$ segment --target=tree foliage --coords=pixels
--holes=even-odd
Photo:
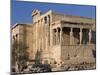
[[[41,59],[42,61],[41,56],[41,51],[37,50],[36,54],[35,55],[35,64],[41,64]]]
[[[17,63],[20,70],[20,66],[21,67],[26,64],[27,60],[28,60],[29,54],[27,51],[27,47],[28,48],[23,42],[19,42],[15,40],[12,45],[12,63],[18,62]]]

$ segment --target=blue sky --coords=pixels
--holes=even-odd
[[[67,14],[74,15],[83,16],[84,17],[95,18],[96,17],[95,13],[96,15],[96,7],[95,6],[83,5],[79,5],[65,4],[61,4],[51,3],[47,3],[33,2],[29,2],[19,1],[15,1],[13,0],[11,4],[11,25],[14,25],[16,23],[32,23],[32,19],[31,15],[33,10],[37,8],[38,9],[42,11],[42,13],[44,13],[48,11],[50,9],[56,12]]]

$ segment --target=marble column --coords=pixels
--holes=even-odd
[[[48,48],[48,40],[47,35],[45,39],[46,41],[46,48],[45,48],[47,52]]]
[[[52,30],[52,45],[55,45],[55,41],[54,43],[55,39],[54,36],[55,38],[55,33],[53,28]]]
[[[47,33],[48,41],[48,45],[50,45],[50,32],[49,21],[49,16],[47,16]]]
[[[44,47],[46,50],[46,40],[47,32],[45,22],[45,18],[44,21]]]
[[[80,28],[80,46],[82,43],[82,28]]]
[[[37,29],[38,25],[38,22],[36,22],[36,51],[38,48],[38,27]]]
[[[38,39],[39,41],[39,43],[38,46],[39,44],[38,49],[40,52],[40,45],[41,41],[42,40]]]
[[[60,27],[60,44],[62,44],[62,27]]]
[[[43,32],[43,19],[41,19],[41,34],[42,32],[41,36],[42,48],[43,51],[43,34],[42,36]]]
[[[91,44],[91,37],[92,39],[91,28],[89,31],[89,44]]]
[[[58,44],[60,44],[60,28],[58,28]]]
[[[39,50],[39,40],[40,42],[39,37],[39,22],[38,20],[37,31],[37,39],[38,43],[37,41],[38,48]]]
[[[47,15],[47,24],[49,24],[49,17]]]
[[[43,44],[42,42],[43,46],[43,51],[45,47],[45,38],[43,37],[45,37],[44,33],[45,33],[44,29],[45,31],[44,24],[44,17],[42,20],[42,34]]]
[[[73,45],[73,28],[70,28],[70,45]]]
[[[56,45],[56,29],[54,29],[54,45]]]
[[[58,28],[56,28],[56,46],[58,43]]]

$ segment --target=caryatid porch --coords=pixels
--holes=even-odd
[[[54,23],[53,24],[52,29],[53,39],[52,37],[53,40],[52,45],[76,45],[87,44],[91,44],[92,36],[92,29],[91,31],[92,24],[84,23],[78,23],[72,22],[62,21],[58,21]]]

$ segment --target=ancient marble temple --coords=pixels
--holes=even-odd
[[[68,64],[66,65],[75,64],[79,64],[83,62],[90,63],[95,63],[95,56],[93,52],[96,52],[95,43],[96,45],[96,34],[95,25],[96,27],[95,19],[88,18],[84,17],[70,15],[64,14],[58,12],[54,12],[51,10],[50,10],[44,14],[41,14],[42,11],[35,9],[32,13],[33,23],[29,24],[22,24],[16,23],[12,29],[12,41],[14,37],[15,39],[16,37],[19,41],[23,41],[28,47],[27,51],[29,52],[29,56],[30,60],[34,60],[36,52],[39,51],[41,52],[41,61],[43,64],[47,63],[52,65],[56,65],[56,67],[60,67],[61,65]]]

